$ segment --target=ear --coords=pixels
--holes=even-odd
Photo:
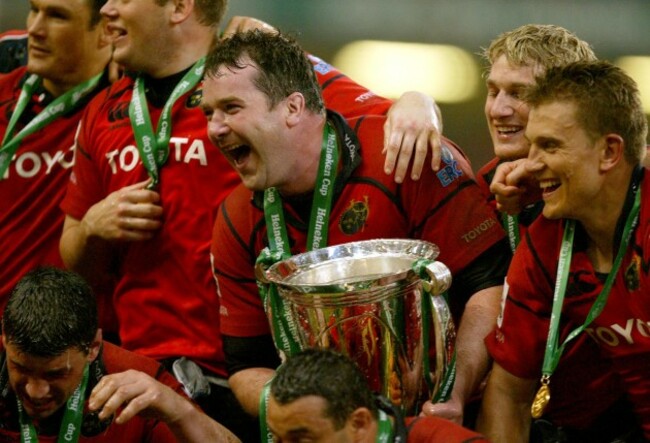
[[[91,344],[89,352],[87,358],[88,363],[92,362],[96,359],[99,354],[100,347],[102,342],[102,333],[101,329],[98,329],[92,343]]]
[[[174,24],[178,24],[183,22],[189,18],[194,11],[195,7],[195,0],[172,0],[167,3],[172,8],[170,20]]]
[[[302,93],[298,92],[294,92],[288,96],[285,100],[285,104],[287,125],[290,127],[297,125],[300,121],[303,113],[305,109],[305,99]]]
[[[347,424],[352,434],[352,441],[357,442],[374,442],[377,431],[377,424],[370,410],[364,407],[360,407],[351,413],[348,419]]]
[[[613,134],[608,134],[602,137],[602,141],[603,145],[600,149],[600,163],[601,171],[605,172],[610,170],[622,161],[624,161],[624,153],[625,143],[620,135],[611,133]]]

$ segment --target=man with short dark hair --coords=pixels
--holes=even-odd
[[[308,349],[290,358],[279,367],[271,383],[267,414],[267,422],[271,433],[277,442],[290,442],[305,439],[315,442],[361,442],[368,443],[379,441],[462,443],[467,442],[486,442],[487,440],[476,433],[444,419],[433,417],[402,417],[398,409],[385,399],[373,394],[359,368],[348,358],[331,350],[317,349]]]
[[[95,297],[86,282],[76,274],[55,268],[39,268],[25,275],[16,286],[3,315],[0,384],[0,440],[5,441],[54,441],[58,435],[59,441],[132,442],[218,441],[223,442],[238,441],[229,431],[208,417],[183,396],[180,384],[157,363],[145,357],[139,356],[102,341],[101,331],[98,327]]]
[[[63,198],[74,159],[74,139],[84,106],[108,81],[105,69],[111,57],[110,44],[105,40],[99,11],[104,2],[100,0],[32,0],[27,19],[27,36],[28,44],[26,66],[16,67],[9,73],[0,77],[0,197],[4,203],[0,219],[0,233],[4,246],[0,252],[0,261],[4,264],[0,272],[0,313],[17,281],[28,271],[39,265],[63,266],[58,245],[64,218],[58,206]]]
[[[310,65],[299,45],[288,37],[251,32],[236,35],[219,43],[208,57],[202,107],[207,118],[209,135],[244,181],[221,205],[213,234],[212,255],[221,298],[221,325],[233,391],[249,413],[257,413],[260,390],[279,362],[274,350],[266,314],[256,286],[254,262],[267,244],[286,255],[348,242],[382,238],[416,238],[436,243],[441,251],[439,259],[449,267],[454,277],[450,292],[451,309],[460,323],[458,331],[458,385],[487,369],[487,353],[481,340],[492,328],[498,312],[498,302],[509,255],[503,232],[475,183],[469,163],[454,143],[443,138],[443,165],[437,173],[424,167],[421,181],[408,180],[399,186],[384,173],[382,156],[384,116],[369,115],[347,120],[325,109]]]

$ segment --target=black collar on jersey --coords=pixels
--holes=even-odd
[[[334,111],[327,110],[327,119],[335,128],[340,156],[340,163],[341,167],[337,174],[335,181],[333,202],[340,194],[355,170],[362,163],[361,150],[361,145],[353,129],[350,127],[342,116]],[[312,197],[312,190],[306,195],[297,197],[295,200],[296,206],[304,207],[298,212],[303,213],[310,214]],[[256,191],[253,196],[253,204],[262,211],[264,204],[264,191]],[[303,223],[300,221],[296,221],[289,212],[285,216],[288,223],[292,222]],[[291,205],[291,198],[287,198],[286,202]]]
[[[639,190],[646,170],[641,165],[637,165],[632,172],[630,183],[625,199],[624,205],[618,220],[617,223],[615,232],[614,245],[619,245],[621,242],[624,229],[627,218],[633,206],[636,194]],[[649,198],[647,196],[643,197],[641,198]]]
[[[162,108],[165,104],[176,86],[184,76],[194,66],[190,66],[182,71],[163,78],[154,78],[145,74],[139,74],[131,71],[125,74],[134,79],[139,75],[141,75],[144,82],[145,90],[145,94],[148,103],[157,108]]]
[[[9,381],[6,358],[6,354],[4,350],[0,353],[0,429],[8,429],[18,432],[19,427],[16,398],[10,386]],[[106,370],[103,359],[103,346],[102,344],[98,357],[89,365],[89,377],[85,397],[87,401],[93,389],[106,373]],[[83,418],[81,434],[87,437],[95,436],[103,432],[110,424],[112,419],[101,421],[97,418],[98,413],[90,413],[86,412]],[[64,412],[65,407],[62,407],[51,416],[39,423],[39,434],[46,435],[57,435]]]

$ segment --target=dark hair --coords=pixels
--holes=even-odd
[[[196,0],[195,3],[198,21],[203,25],[218,28],[227,9],[228,4],[228,0]],[[163,6],[171,0],[155,0],[156,4]]]
[[[613,133],[620,135],[625,142],[625,159],[632,164],[638,164],[646,150],[647,122],[642,106],[637,85],[622,69],[608,62],[602,61],[572,63],[563,67],[550,68],[546,74],[537,79],[537,83],[524,93],[524,100],[533,108],[547,103],[559,101],[573,102],[577,106],[576,119],[593,140],[603,135]]]
[[[267,95],[271,108],[294,92],[299,92],[305,97],[306,107],[314,113],[324,113],[324,107],[320,87],[317,81],[311,64],[304,52],[293,38],[276,33],[270,33],[257,30],[238,33],[228,38],[216,43],[208,55],[205,68],[207,76],[217,76],[219,69],[223,66],[230,69],[243,69],[246,56],[257,66],[259,72],[255,80],[255,84],[259,90]]]
[[[102,18],[100,11],[101,9],[108,0],[89,0],[91,8],[91,12],[90,29],[92,29],[99,24]]]
[[[345,424],[351,413],[361,407],[368,408],[374,416],[378,417],[378,412],[374,397],[363,374],[353,361],[343,355],[327,349],[308,349],[288,359],[277,371],[270,388],[271,394],[277,403],[284,405],[306,396],[314,395],[325,399],[327,403],[326,413],[328,417],[332,418],[337,429],[341,429]]]
[[[87,283],[75,273],[57,268],[43,267],[31,271],[20,280],[13,291],[6,306],[2,319],[3,335],[7,341],[24,353],[40,357],[51,357],[60,355],[70,348],[76,348],[84,352],[88,351],[95,337],[98,327],[97,307],[95,297]]]

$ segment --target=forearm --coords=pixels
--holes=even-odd
[[[484,343],[484,338],[494,329],[499,311],[502,286],[489,288],[476,292],[466,304],[458,329],[456,342],[457,360],[457,375],[452,395],[458,399],[463,405],[477,390],[486,377],[489,367],[490,358]]]
[[[264,386],[273,376],[276,371],[266,368],[251,368],[238,371],[229,378],[229,383],[232,390],[245,412],[255,417],[259,415],[259,406],[260,396]]]
[[[219,423],[200,411],[188,401],[182,398],[175,410],[179,412],[179,417],[166,423],[167,425],[179,442],[185,442],[189,443],[198,442],[235,443],[240,441],[235,435]]]
[[[520,379],[511,375],[497,364],[495,364],[485,391],[481,408],[477,423],[477,430],[483,434],[494,443],[527,442],[529,438],[531,421],[530,410],[532,396],[536,385],[535,380]]]
[[[87,279],[95,288],[111,284],[112,280],[112,259],[113,255],[110,243],[96,236],[90,234],[82,221],[67,216],[64,223],[63,232],[60,241],[60,250],[61,256],[66,267],[78,273]]]

